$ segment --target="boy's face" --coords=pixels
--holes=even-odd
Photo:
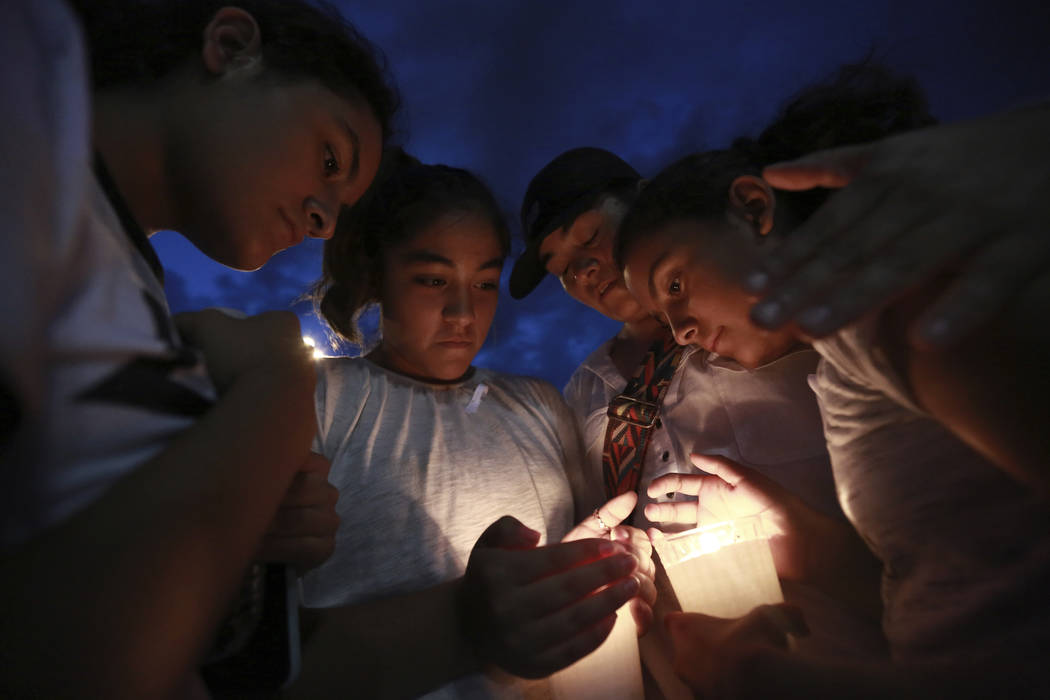
[[[548,272],[559,279],[567,293],[575,299],[608,317],[621,322],[637,321],[648,315],[625,287],[623,276],[613,260],[613,250],[616,233],[625,213],[625,205],[614,199],[607,199],[600,206],[581,213],[570,225],[557,228],[545,238],[539,248],[539,254]]]
[[[466,373],[485,340],[497,308],[499,279],[504,255],[497,235],[489,221],[475,213],[453,212],[441,217],[410,239],[385,253],[380,288],[382,312],[382,340],[379,350],[384,366],[415,377],[451,381]]]
[[[625,278],[628,286],[644,307],[667,321],[680,344],[701,346],[707,350],[734,359],[746,368],[756,368],[781,356],[799,341],[790,331],[767,331],[752,324],[748,312],[758,297],[750,295],[735,281],[754,254],[753,232],[737,226],[681,220],[666,225],[633,244],[625,259]]]
[[[241,73],[235,71],[197,89],[202,96],[182,111],[166,160],[179,230],[208,256],[237,269],[250,270],[262,266],[273,254],[301,242],[305,237],[330,238],[341,207],[354,204],[373,180],[380,161],[382,130],[366,101],[342,98],[315,81],[298,81],[255,75],[249,66]]]

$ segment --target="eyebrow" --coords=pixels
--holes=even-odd
[[[360,144],[360,138],[345,119],[341,117],[340,121],[350,141],[352,148],[352,159],[348,170],[347,179],[350,180],[356,177],[359,171],[360,164],[359,160]]]
[[[654,280],[655,276],[654,272],[658,267],[669,255],[669,251],[665,251],[654,260],[648,271],[648,287],[650,295],[654,299],[658,296]]]
[[[451,259],[431,251],[423,250],[407,251],[399,256],[404,263],[419,263],[438,264],[449,267],[455,267],[455,263]],[[478,268],[479,270],[496,269],[501,269],[505,261],[504,257],[496,257],[485,262]]]

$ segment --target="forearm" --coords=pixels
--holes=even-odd
[[[294,698],[357,696],[373,698],[398,698],[415,697],[464,675],[479,670],[480,664],[461,633],[456,597],[460,583],[459,579],[426,590],[358,605],[316,611],[319,621],[303,651],[302,672],[288,694]]]
[[[802,580],[812,585],[843,604],[856,613],[878,622],[882,614],[881,591],[882,565],[851,526],[847,523],[814,511],[801,516],[806,522],[801,531],[803,570]]]
[[[275,368],[243,375],[202,419],[151,460],[123,478],[88,508],[4,557],[2,577],[4,608],[2,615],[5,682],[20,684],[21,693],[53,698],[71,695],[116,698],[164,697],[193,668],[211,636],[295,470],[308,451],[314,428],[312,405],[312,376],[297,368]]]
[[[995,322],[979,330],[970,340],[942,352],[922,351],[896,344],[890,344],[900,371],[907,379],[919,403],[957,437],[1016,479],[1050,497],[1050,436],[1045,419],[1047,398],[1050,394],[1050,375],[1045,371],[1046,352],[1050,345],[1050,272],[1034,281]],[[914,315],[931,292],[927,290],[902,304],[890,314],[886,336],[891,339]]]

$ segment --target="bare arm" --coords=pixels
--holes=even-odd
[[[464,577],[428,589],[340,608],[316,611],[319,622],[304,651],[302,673],[291,690],[292,697],[323,697],[349,689],[371,699],[414,697],[490,665],[524,678],[540,678],[564,667],[596,648],[610,632],[618,607],[638,593],[637,561],[622,545],[599,539],[586,539],[535,548],[537,534],[508,516],[490,526],[475,545]]]
[[[301,344],[294,315],[235,321],[239,343],[252,343],[252,330],[279,340],[226,376],[226,392],[205,416],[158,455],[121,480],[91,506],[14,551],[5,552],[0,569],[3,674],[0,694],[7,696],[140,698],[169,696],[197,663],[296,470],[306,460],[315,426],[312,398],[315,371],[304,354],[290,351],[292,339]]]
[[[963,342],[944,351],[925,350],[906,345],[903,332],[935,290],[924,290],[903,301],[888,313],[882,330],[892,351],[891,356],[909,383],[921,405],[956,436],[1015,478],[1050,497],[1050,433],[1047,422],[1047,398],[1050,394],[1050,373],[1046,369],[1046,353],[1050,346],[1050,273],[1045,273],[1030,284],[996,320],[971,335]]]

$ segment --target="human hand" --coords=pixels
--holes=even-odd
[[[674,672],[701,698],[737,698],[747,695],[740,690],[767,683],[775,684],[754,694],[755,698],[774,695],[776,678],[762,672],[770,655],[777,656],[789,648],[788,636],[807,636],[809,631],[801,612],[796,606],[783,604],[758,606],[745,616],[737,619],[723,619],[695,613],[668,613],[664,621],[672,643]]]
[[[180,313],[174,317],[177,328],[188,344],[202,352],[210,375],[220,392],[229,387],[238,376],[258,367],[281,367],[295,371],[304,381],[314,382],[314,372],[311,350],[303,343],[299,321],[293,312],[273,311],[243,318],[237,318],[217,309],[206,309],[201,311]]]
[[[647,632],[653,618],[652,606],[655,602],[657,593],[654,581],[656,569],[652,557],[652,544],[647,534],[638,528],[620,524],[631,515],[637,502],[637,493],[628,492],[613,498],[597,509],[596,514],[587,517],[563,538],[563,542],[573,541],[588,537],[609,538],[622,544],[637,559],[637,568],[633,575],[639,582],[639,594],[631,600],[630,606],[640,637]]]
[[[941,274],[951,281],[908,329],[910,343],[919,347],[945,347],[987,322],[1050,263],[1050,234],[1043,218],[1033,211],[1034,203],[1050,200],[1050,181],[1044,165],[1050,157],[1050,107],[1043,106],[959,124],[928,128],[865,145],[830,150],[765,168],[762,176],[775,188],[790,190],[847,186],[783,241],[747,279],[749,289],[765,296],[752,310],[752,319],[762,327],[775,328],[794,320],[805,333],[818,337],[835,331],[866,312],[881,307]]]
[[[481,661],[492,663],[515,675],[526,678],[540,678],[566,667],[597,648],[610,632],[616,620],[616,609],[639,594],[639,580],[632,575],[637,568],[637,559],[620,543],[606,539],[588,538],[536,548],[539,534],[508,515],[489,526],[472,549],[459,593],[459,611],[463,632]]]
[[[792,493],[762,474],[722,456],[690,454],[691,463],[708,474],[667,474],[652,481],[647,491],[651,498],[672,492],[698,497],[696,501],[649,503],[644,510],[646,518],[655,523],[674,523],[702,526],[749,516],[759,516],[768,535],[778,575],[786,579],[799,580],[805,577],[807,554],[805,547],[806,536],[799,531],[817,515]],[[651,537],[660,537],[662,533],[651,530]]]
[[[293,564],[299,576],[325,562],[334,551],[339,519],[335,507],[338,497],[338,490],[328,482],[329,461],[321,455],[311,452],[296,475],[285,495],[255,557],[257,562],[275,562]]]

